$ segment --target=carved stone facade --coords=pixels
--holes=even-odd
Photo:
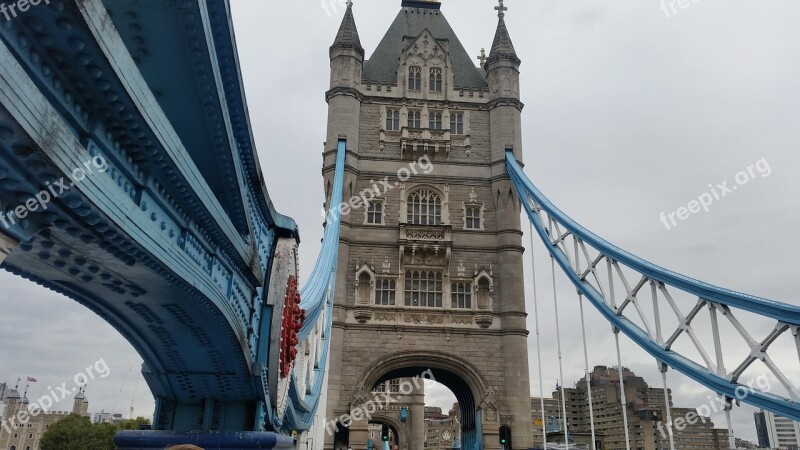
[[[405,0],[395,21],[370,59],[365,61],[350,5],[331,51],[331,89],[327,94],[329,117],[323,172],[328,197],[333,175],[336,144],[340,138],[348,139],[344,199],[362,197],[343,214],[329,378],[327,418],[340,417],[358,407],[358,392],[370,392],[378,383],[428,372],[454,392],[460,405],[461,448],[499,449],[499,429],[503,424],[512,428],[514,449],[530,448],[530,416],[526,318],[523,282],[520,208],[503,163],[508,148],[521,160],[519,65],[501,16],[489,61],[477,68],[440,11],[440,3]],[[346,434],[327,435],[324,449],[365,448],[372,419],[352,420]],[[423,450],[423,433],[400,445],[400,449]],[[410,410],[409,423],[425,420]]]

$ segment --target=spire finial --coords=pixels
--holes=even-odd
[[[353,4],[353,1],[351,0],[347,0],[346,5],[348,8],[352,8]]]
[[[482,48],[480,54],[477,58],[480,62],[480,66],[482,69],[485,65],[487,58],[485,50],[485,48]]]
[[[504,6],[504,0],[498,0],[499,4],[500,5],[494,8],[494,9],[498,11],[498,17],[503,18],[508,8]]]

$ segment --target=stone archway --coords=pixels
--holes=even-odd
[[[370,422],[379,423],[387,423],[391,429],[393,429],[397,436],[399,450],[408,450],[409,437],[406,427],[394,417],[390,414],[376,413]],[[380,439],[374,441],[379,449],[381,444]]]
[[[474,365],[463,359],[448,353],[433,351],[415,351],[411,350],[385,355],[366,368],[357,379],[351,405],[363,404],[366,398],[365,393],[371,391],[373,387],[382,382],[393,379],[418,377],[430,379],[438,382],[449,388],[455,395],[461,409],[461,418],[462,448],[470,448],[483,440],[483,422],[487,420],[494,421],[497,417],[497,409],[494,398],[494,392]],[[424,402],[418,411],[411,411],[412,429],[424,427]],[[410,432],[409,449],[420,448],[424,438]],[[357,435],[351,435],[351,442],[355,441],[358,446],[361,438]]]

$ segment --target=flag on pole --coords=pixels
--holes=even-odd
[[[27,377],[27,381],[30,382],[34,383],[37,382],[37,379],[32,377]]]

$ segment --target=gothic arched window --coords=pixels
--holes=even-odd
[[[408,128],[413,128],[417,129],[421,128],[421,111],[408,111]]]
[[[442,112],[431,112],[429,115],[429,128],[433,130],[442,130]]]
[[[457,134],[459,135],[464,134],[464,113],[451,113],[450,118],[450,130],[451,134]]]
[[[400,131],[400,111],[396,109],[387,109],[386,128],[387,131]]]
[[[441,68],[432,68],[430,70],[429,83],[429,87],[431,91],[436,92],[442,92],[442,81],[443,77]]]
[[[422,72],[421,67],[417,66],[413,66],[409,68],[409,89],[411,90],[420,91],[422,88],[421,82]]]
[[[421,225],[425,226],[432,225],[440,225],[442,214],[442,201],[440,196],[431,190],[425,189],[420,189],[410,194],[407,199],[407,223],[414,225]]]
[[[443,277],[442,272],[437,271],[419,270],[408,270],[405,274],[405,306],[428,307],[442,307],[443,287]]]
[[[372,296],[373,284],[371,275],[368,271],[364,271],[358,276],[357,297],[357,301],[363,304],[366,304],[370,302]]]
[[[477,303],[478,308],[483,309],[489,309],[492,307],[490,294],[491,288],[488,278],[482,276],[477,282],[477,287],[476,291]]]

